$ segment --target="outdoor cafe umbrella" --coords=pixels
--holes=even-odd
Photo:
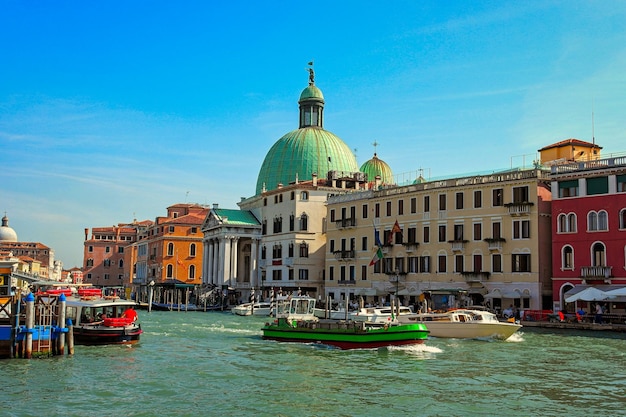
[[[612,290],[606,291],[606,295],[607,294],[614,297],[626,296],[626,287],[621,287]]]
[[[568,303],[574,302],[579,300],[588,301],[599,301],[606,300],[614,295],[611,295],[594,287],[589,287],[573,295],[566,298],[565,301]]]

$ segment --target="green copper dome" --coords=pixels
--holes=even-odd
[[[323,128],[323,121],[324,99],[321,90],[314,85],[314,76],[311,68],[309,86],[304,89],[300,96],[299,103],[300,110],[299,123],[299,129],[287,133],[274,144],[266,155],[259,172],[256,188],[256,195],[278,188],[278,184],[287,185],[297,180],[306,181],[311,179],[313,174],[317,174],[320,179],[326,178],[328,171],[358,172],[358,165],[352,151],[341,139]]]
[[[367,181],[371,183],[375,183],[375,177],[380,176],[382,185],[388,185],[394,183],[392,170],[387,163],[377,157],[377,154],[375,153],[372,159],[368,160],[360,167],[360,171],[367,174]]]

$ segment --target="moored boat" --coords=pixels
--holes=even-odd
[[[376,348],[391,346],[397,346],[423,343],[428,337],[428,331],[425,325],[421,323],[402,324],[394,323],[381,324],[350,320],[322,320],[314,315],[315,305],[315,299],[306,296],[300,297],[296,296],[277,304],[276,319],[271,323],[266,323],[262,330],[264,339],[288,342],[313,343],[327,345],[343,349]]]
[[[447,338],[494,339],[506,340],[523,326],[514,322],[503,322],[499,321],[495,314],[488,311],[467,309],[454,309],[446,312],[438,313],[421,313],[403,316],[398,316],[398,320],[403,323],[422,323],[426,325],[432,337]]]
[[[240,304],[231,308],[231,313],[242,316],[248,316],[252,315],[257,316],[269,316],[271,312],[271,302],[257,302],[253,303],[246,303]]]
[[[134,344],[139,342],[140,336],[143,332],[137,318],[137,314],[135,310],[137,303],[131,300],[122,299],[118,297],[102,297],[100,290],[92,289],[90,294],[79,291],[78,295],[67,297],[66,303],[66,318],[71,320],[73,325],[74,343],[78,345]]]

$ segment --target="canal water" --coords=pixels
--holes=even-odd
[[[143,312],[139,316],[145,332],[138,346],[77,347],[74,356],[27,360],[1,360],[0,416],[384,416],[587,416],[591,415],[616,416],[626,413],[626,341],[621,334],[550,332],[527,328],[507,341],[452,340],[431,338],[423,345],[390,349],[344,351],[311,345],[282,343],[262,340],[260,330],[266,318],[241,317],[219,312]]]

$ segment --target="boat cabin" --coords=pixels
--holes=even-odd
[[[287,299],[278,301],[277,305],[276,316],[278,318],[287,318],[295,320],[305,320],[316,319],[314,312],[316,299],[304,296],[301,297],[297,296]]]

